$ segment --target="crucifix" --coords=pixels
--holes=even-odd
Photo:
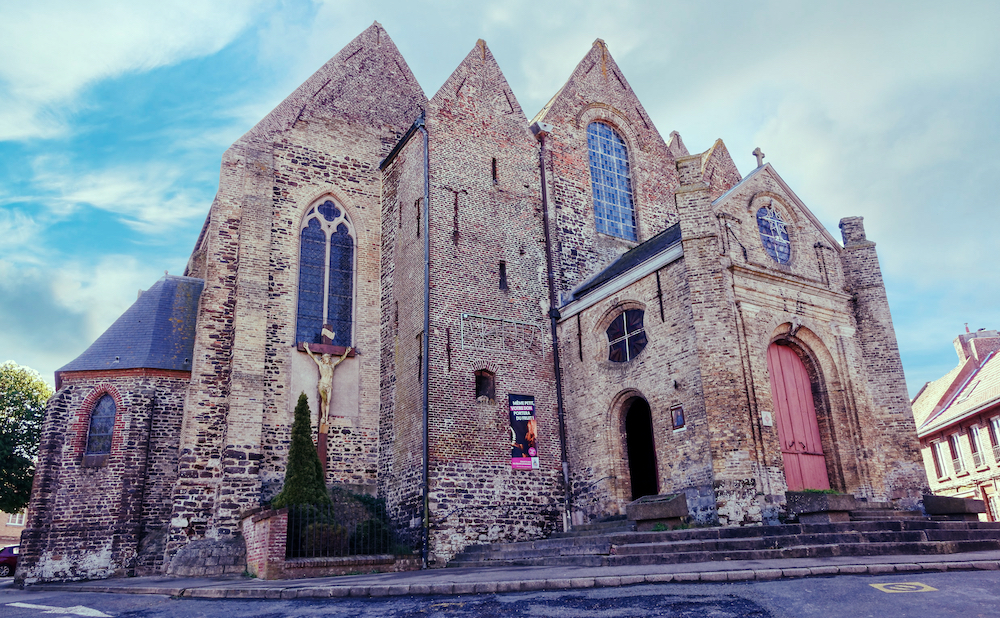
[[[765,155],[758,146],[751,154],[757,159],[757,167],[763,166],[763,160]]]
[[[320,408],[317,446],[325,476],[326,466],[326,455],[327,439],[329,428],[329,411],[332,392],[334,371],[339,364],[345,360],[353,348],[347,347],[341,357],[335,361],[333,355],[326,353],[319,358],[310,350],[309,344],[305,342],[304,347],[306,352],[317,365],[320,373],[318,384],[318,389],[320,397]],[[335,334],[329,324],[322,327],[322,343],[327,344],[332,344]]]

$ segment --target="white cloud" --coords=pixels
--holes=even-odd
[[[0,329],[0,359],[10,359],[38,370],[46,381],[52,384],[54,371],[80,354],[118,318],[135,300],[139,289],[148,289],[163,273],[162,264],[170,262],[181,263],[180,259],[165,260],[156,264],[142,262],[134,256],[107,254],[90,261],[70,260],[50,250],[36,263],[27,263],[18,256],[0,255],[0,322],[17,326]]]
[[[0,131],[0,140],[55,136],[66,128],[61,118],[63,106],[73,107],[73,99],[83,88],[100,80],[135,71],[142,71],[217,52],[251,23],[267,0],[239,0],[144,2],[37,0],[5,3],[0,21]]]
[[[191,185],[192,174],[180,167],[161,162],[154,162],[132,166],[121,166],[83,173],[76,172],[69,165],[55,158],[43,157],[35,161],[34,186],[44,195],[37,200],[48,202],[51,213],[61,216],[68,216],[84,205],[114,213],[120,221],[139,232],[147,234],[157,233],[164,228],[177,226],[191,219],[204,217],[207,205],[201,192]]]

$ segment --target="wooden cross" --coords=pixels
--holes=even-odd
[[[763,162],[764,154],[758,146],[751,154],[756,157],[757,161],[757,165],[758,167],[762,166]]]

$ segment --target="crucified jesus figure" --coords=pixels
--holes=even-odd
[[[319,433],[327,434],[329,425],[329,406],[332,389],[334,371],[337,366],[344,361],[353,348],[348,346],[340,358],[334,361],[332,355],[327,353],[318,358],[309,348],[309,344],[305,342],[304,347],[306,351],[319,368],[320,376],[318,384],[318,389],[321,400],[320,410]],[[331,339],[336,335],[331,335]]]

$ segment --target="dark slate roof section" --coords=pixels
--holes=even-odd
[[[55,372],[119,369],[145,368],[190,371],[199,299],[204,286],[204,280],[188,277],[166,275],[145,292],[80,356]]]
[[[681,241],[680,224],[675,224],[646,241],[634,247],[622,255],[603,270],[573,290],[572,297],[577,299],[606,282],[640,265]]]

